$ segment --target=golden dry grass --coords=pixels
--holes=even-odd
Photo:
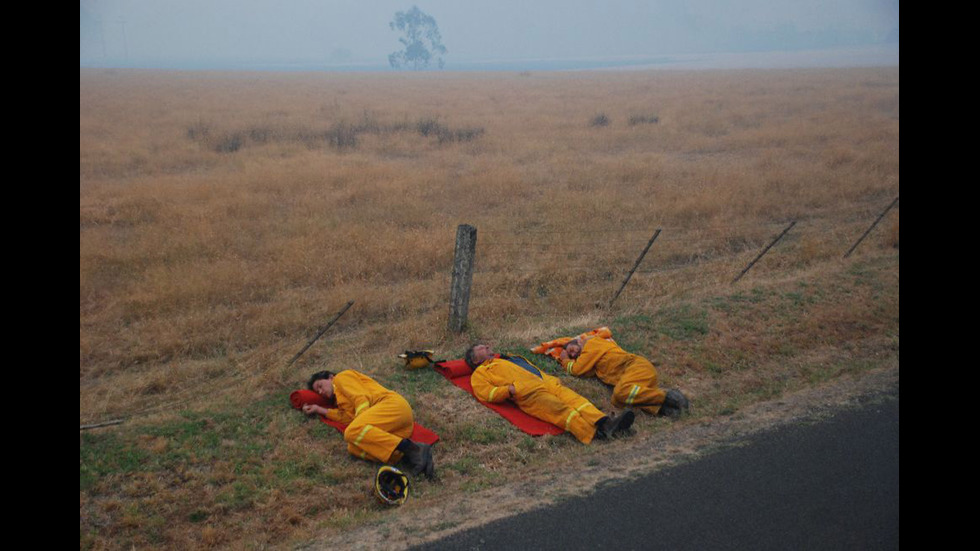
[[[313,433],[290,412],[262,414],[263,436],[224,436],[211,457],[187,455],[196,442],[159,427],[225,427],[206,418],[283,398],[314,369],[358,368],[409,394],[421,421],[437,428],[447,444],[439,449],[443,483],[422,489],[419,502],[471,491],[540,454],[587,454],[563,439],[514,438],[476,405],[433,378],[414,379],[398,371],[395,355],[408,348],[434,348],[442,358],[459,354],[472,339],[487,339],[514,350],[566,332],[616,322],[631,346],[664,367],[664,379],[697,395],[708,414],[737,410],[741,403],[778,393],[786,381],[822,380],[854,368],[825,358],[845,343],[898,341],[898,208],[893,209],[847,264],[839,259],[899,190],[899,70],[887,69],[491,74],[281,74],[81,70],[80,75],[80,422],[128,418],[115,441],[83,440],[83,451],[111,445],[144,457],[179,456],[187,472],[166,475],[108,463],[92,480],[82,476],[83,547],[227,547],[346,528],[374,514],[358,488],[368,470],[343,458],[323,459],[326,429]],[[478,258],[467,335],[445,332],[455,226],[463,222],[478,227]],[[332,330],[289,369],[284,363],[349,299],[356,302]],[[608,301],[656,228],[663,232],[613,308],[595,308]],[[795,219],[796,227],[735,286],[729,283],[758,252]],[[238,451],[251,442],[266,464],[245,477]],[[607,390],[586,380],[568,384],[603,404]],[[667,318],[697,338],[666,338],[657,330]],[[418,132],[425,123],[457,132],[445,140]],[[605,127],[589,124],[599,112],[611,120]],[[330,472],[316,484],[299,475]],[[289,481],[258,491],[269,479]],[[283,476],[277,463],[301,474]]]

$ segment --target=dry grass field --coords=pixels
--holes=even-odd
[[[899,194],[899,69],[895,68],[757,71],[354,74],[178,72],[122,70],[80,70],[80,423],[125,419],[121,424],[80,432],[80,549],[279,548],[373,524],[486,491],[502,481],[558,463],[582,469],[619,443],[583,447],[569,437],[525,437],[433,372],[401,370],[397,354],[411,348],[433,348],[439,358],[458,358],[470,342],[488,339],[498,350],[522,353],[540,341],[608,324],[622,345],[655,361],[667,386],[683,388],[693,401],[692,414],[677,422],[641,416],[635,440],[733,414],[762,401],[897,362],[899,347],[899,207],[894,206],[848,259],[841,257]],[[438,482],[419,482],[408,505],[385,511],[368,495],[373,466],[348,458],[339,433],[290,409],[287,398],[316,369],[365,371],[410,399],[419,421],[442,435],[436,450]],[[446,332],[453,243],[459,223],[477,227],[477,261],[466,334]],[[286,362],[351,299],[355,305],[294,364]],[[593,380],[566,380],[569,385],[608,409],[608,389]],[[616,303],[607,304],[657,229],[662,231]],[[731,281],[791,222],[797,224],[735,284]]]

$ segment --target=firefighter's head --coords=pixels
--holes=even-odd
[[[467,349],[464,355],[464,359],[466,363],[470,368],[474,369],[489,359],[491,359],[495,354],[489,345],[483,343],[479,343],[473,345]]]
[[[310,378],[307,384],[308,389],[315,392],[330,401],[334,396],[333,381],[334,373],[325,370],[325,371],[315,372]]]
[[[576,338],[572,340],[565,344],[564,349],[568,357],[574,359],[578,357],[581,353],[583,344],[581,339]]]

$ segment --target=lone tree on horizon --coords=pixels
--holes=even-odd
[[[426,69],[434,56],[440,69],[444,68],[444,62],[441,56],[447,53],[447,49],[441,42],[441,36],[435,19],[415,6],[408,10],[396,12],[394,18],[390,23],[390,29],[402,32],[404,36],[398,38],[404,48],[389,55],[389,62],[392,67],[398,69],[403,67],[418,70]]]

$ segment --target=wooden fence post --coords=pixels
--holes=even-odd
[[[898,195],[885,209],[855,243],[851,247],[842,258],[847,258],[864,239],[894,205],[899,201]]]
[[[467,322],[469,300],[475,256],[476,236],[477,232],[475,227],[463,223],[457,229],[450,295],[450,310],[448,327],[450,331],[457,333],[462,332]]]
[[[734,284],[773,246],[796,224],[795,219],[768,245],[760,252],[758,256],[745,267],[739,275],[735,277],[731,283]]]
[[[627,275],[612,299],[609,302],[609,307],[616,300],[627,284],[650,248],[661,232],[661,229],[658,228],[645,247],[635,262],[632,268]]]

